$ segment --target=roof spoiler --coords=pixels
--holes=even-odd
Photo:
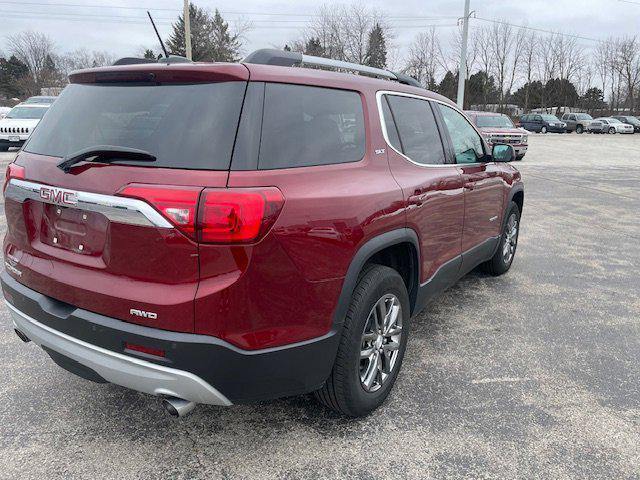
[[[401,83],[417,87],[423,88],[417,80],[410,76],[381,69],[368,66],[320,57],[307,55],[297,52],[286,51],[275,49],[261,49],[253,52],[246,57],[242,62],[245,63],[291,67],[305,65],[341,69],[354,71],[367,76],[397,81]]]
[[[159,60],[147,58],[125,57],[119,59],[113,63],[113,66],[129,65],[138,64],[161,63],[171,64],[176,63],[193,63],[185,57],[174,55],[170,55],[166,58],[162,57]]]

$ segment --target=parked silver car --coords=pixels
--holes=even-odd
[[[586,130],[592,133],[606,133],[613,134],[617,133],[630,134],[634,134],[634,127],[631,125],[623,123],[615,118],[607,117],[601,117],[603,118],[598,118],[591,122],[591,123]]]

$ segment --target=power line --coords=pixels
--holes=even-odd
[[[27,14],[24,12],[0,12],[1,17],[37,21],[49,21],[53,20],[66,22],[70,21],[77,22],[127,24],[144,25],[148,24],[148,21],[140,17],[114,16],[93,15],[86,17],[81,14],[75,14],[31,12]],[[298,24],[293,25],[287,24],[284,25],[277,23],[282,21],[255,20],[251,22],[268,22],[265,24],[252,25],[252,30],[271,29],[275,28],[280,29],[287,29],[300,30],[309,24],[302,21]],[[404,29],[424,29],[434,27],[457,27],[457,24],[421,24],[417,25],[402,25],[396,27]],[[169,26],[175,24],[175,18],[157,17],[153,17],[158,25]]]
[[[594,38],[586,37],[581,35],[571,34],[531,27],[523,25],[519,25],[499,20],[491,19],[484,18],[475,16],[471,18],[486,22],[506,25],[522,29],[540,32],[549,34],[562,36],[591,41],[602,43],[603,40]]]
[[[108,5],[60,3],[29,2],[2,0],[0,4],[12,5],[29,6],[60,7],[116,9],[126,10],[153,11],[164,11],[181,13],[182,9],[147,7],[121,6],[116,5],[112,6]],[[305,13],[267,12],[235,11],[221,11],[219,13],[227,15],[243,15],[266,16],[277,16],[298,17],[311,18],[320,16],[319,14]],[[456,15],[441,15],[419,16],[412,15],[396,16],[391,16],[385,17],[392,20],[428,20],[451,19],[457,19]]]

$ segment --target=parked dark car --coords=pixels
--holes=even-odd
[[[413,317],[438,293],[480,264],[492,275],[503,275],[511,267],[516,251],[524,194],[520,173],[508,163],[516,157],[512,145],[495,144],[490,149],[472,123],[449,99],[416,86],[415,80],[383,70],[351,65],[360,75],[286,66],[332,65],[332,61],[291,52],[264,50],[253,53],[241,63],[141,63],[77,71],[7,171],[4,195],[8,229],[4,241],[5,270],[1,276],[3,292],[19,338],[39,344],[58,365],[88,380],[113,383],[164,398],[164,405],[173,415],[184,415],[198,403],[229,405],[313,392],[321,403],[347,416],[365,416],[384,402],[400,371]]]
[[[560,133],[565,133],[567,125],[558,119],[555,115],[545,114],[538,114],[534,113],[521,116],[520,119],[520,125],[524,128],[529,131],[543,133],[551,132]]]
[[[566,113],[562,116],[561,120],[566,124],[566,132],[572,132],[574,131],[578,134],[582,134],[593,120],[592,116],[586,113],[579,113],[576,112],[572,113]]]
[[[635,117],[631,116],[626,116],[616,115],[611,117],[622,122],[623,123],[633,126],[634,130],[634,134],[640,132],[640,120],[639,120]]]

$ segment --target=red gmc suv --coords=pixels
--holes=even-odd
[[[513,146],[494,144],[490,151],[481,134],[449,100],[416,86],[415,80],[391,72],[287,52],[260,50],[238,64],[187,63],[171,57],[159,64],[125,59],[114,66],[73,72],[68,86],[52,106],[8,170],[4,190],[8,231],[4,241],[3,291],[19,338],[39,344],[59,366],[89,380],[112,383],[162,397],[169,413],[184,416],[197,403],[228,405],[313,392],[323,404],[347,416],[364,416],[384,402],[399,373],[410,330],[410,321],[432,297],[480,264],[495,276],[510,269],[516,249],[524,193],[519,172],[507,162],[514,159]],[[306,68],[302,65],[355,70],[359,75]]]

